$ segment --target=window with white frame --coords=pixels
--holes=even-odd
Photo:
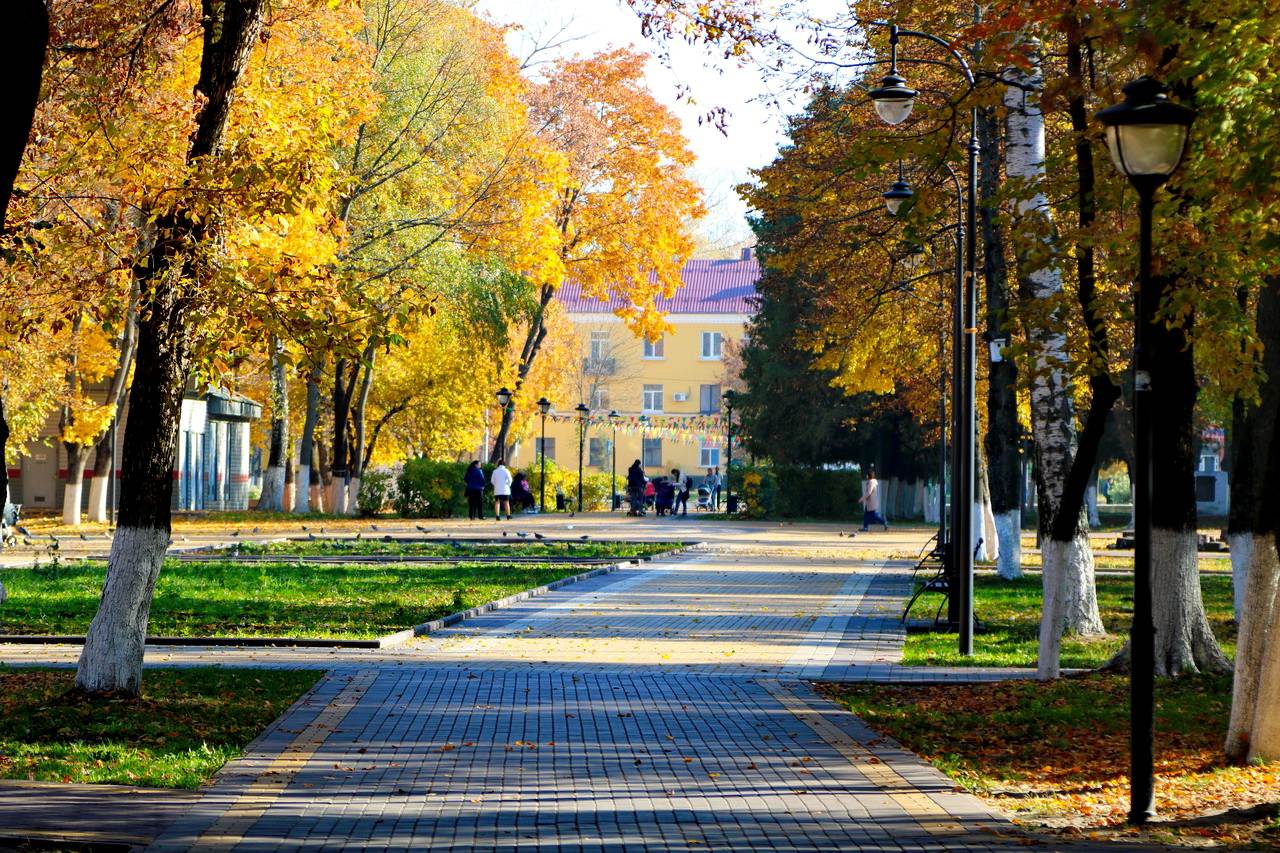
[[[545,438],[537,437],[535,440],[535,446],[536,456],[544,456],[548,459],[555,461],[555,438]]]
[[[704,359],[719,360],[722,356],[723,338],[721,332],[702,332],[702,353],[701,357]]]
[[[701,447],[699,467],[706,469],[709,468],[715,468],[720,466],[720,448],[717,446],[705,445]]]
[[[700,387],[700,412],[706,414],[714,414],[721,412],[721,386],[718,384],[702,384]]]
[[[610,407],[610,400],[609,389],[606,387],[596,387],[591,394],[591,408],[595,410],[607,411]]]
[[[663,465],[662,454],[662,442],[661,438],[644,438],[642,441],[642,466],[649,468],[659,468]]]
[[[643,343],[643,358],[648,359],[660,359],[664,358],[664,338],[659,338],[655,341],[651,341],[646,338]]]
[[[590,333],[590,345],[589,354],[590,360],[594,363],[599,363],[610,357],[610,332],[607,330],[592,330]]]
[[[642,410],[648,412],[659,412],[663,411],[663,386],[660,384],[645,384],[643,387],[642,404]]]
[[[588,447],[588,465],[599,468],[604,468],[610,463],[610,457],[611,443],[607,438],[589,438]]]

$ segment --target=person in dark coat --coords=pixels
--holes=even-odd
[[[486,478],[479,462],[474,459],[469,465],[464,475],[464,484],[466,497],[468,502],[469,518],[473,520],[483,520],[483,495],[486,484]]]
[[[640,459],[636,459],[627,471],[627,488],[628,500],[631,507],[629,515],[643,515],[645,503],[645,487],[647,482]]]

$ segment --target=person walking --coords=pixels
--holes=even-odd
[[[720,505],[721,483],[718,467],[708,469],[708,472],[705,482],[706,487],[710,490],[714,510],[718,512]]]
[[[678,510],[680,515],[687,516],[687,505],[692,484],[691,479],[687,476],[683,476],[679,469],[672,470],[673,482],[676,487],[676,493],[675,502],[672,511],[672,516],[676,515]]]
[[[504,510],[507,520],[511,520],[511,495],[513,479],[511,472],[504,464],[504,460],[500,458],[490,478],[494,490],[495,506],[495,520],[501,520]]]
[[[863,505],[864,513],[863,522],[861,530],[865,532],[869,530],[869,525],[873,523],[883,525],[885,532],[888,528],[888,524],[880,512],[880,495],[874,467],[868,469],[868,476],[862,485],[862,496],[858,501]]]
[[[464,476],[464,487],[468,504],[469,520],[483,520],[483,494],[486,484],[486,479],[478,461],[473,460],[466,469]]]
[[[640,460],[636,459],[629,468],[627,472],[627,494],[630,505],[629,515],[643,515],[645,495],[646,478]]]

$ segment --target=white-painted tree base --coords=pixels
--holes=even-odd
[[[331,514],[341,515],[346,513],[346,503],[347,491],[345,482],[335,477],[329,490],[330,496],[329,502]]]
[[[1091,636],[1106,636],[1106,631],[1097,601],[1095,565],[1092,548],[1087,531],[1079,531],[1064,553],[1068,560],[1065,569],[1066,595],[1064,602],[1064,630],[1068,635]]]
[[[1228,534],[1228,544],[1232,570],[1233,598],[1234,617],[1239,624],[1242,620],[1244,607],[1245,593],[1249,568],[1252,559],[1253,541],[1253,534],[1249,532]]]
[[[1156,673],[1164,678],[1201,671],[1226,672],[1231,667],[1211,630],[1203,606],[1198,562],[1197,535],[1194,530],[1175,530],[1155,527],[1151,533],[1153,612],[1156,635]]]
[[[997,572],[1000,578],[1011,580],[1022,577],[1021,560],[1021,516],[1020,509],[1015,509],[994,515],[994,523],[999,552],[997,563]]]
[[[145,641],[154,588],[170,539],[169,531],[150,528],[121,528],[116,531],[111,548],[108,571],[99,608],[88,629],[77,672],[76,683],[78,688],[93,693],[122,693],[136,695],[140,692]]]
[[[1249,603],[1241,612],[1236,653],[1232,705],[1225,747],[1227,758],[1239,761],[1249,757],[1255,720],[1259,710],[1258,697],[1266,650],[1270,642],[1277,584],[1280,579],[1280,562],[1277,558],[1276,540],[1273,534],[1258,534],[1256,538],[1251,532],[1232,534],[1230,541],[1233,570],[1238,557],[1237,551],[1248,558],[1240,573],[1249,578],[1237,597]]]
[[[90,482],[89,495],[85,518],[89,523],[104,523],[108,520],[107,487],[109,473],[101,477],[93,477]]]
[[[64,488],[63,501],[63,524],[69,526],[80,526],[82,513],[81,507],[83,480],[74,482],[69,480]]]
[[[310,465],[301,465],[298,470],[297,486],[294,497],[293,508],[294,513],[310,513]]]
[[[353,516],[359,513],[358,501],[361,479],[360,477],[352,477],[348,485],[344,513]]]
[[[266,511],[282,511],[284,507],[283,501],[285,472],[283,466],[269,466],[264,474],[262,493],[257,508]]]

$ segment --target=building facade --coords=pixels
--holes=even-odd
[[[249,508],[250,423],[262,416],[262,405],[243,396],[215,389],[202,392],[188,391],[182,403],[172,505],[175,510],[241,510]],[[59,425],[56,413],[46,423],[39,438],[27,446],[17,465],[9,468],[11,502],[23,506],[23,513],[63,510],[68,470],[66,448],[57,440]],[[81,499],[82,507],[88,507],[96,450],[89,451]],[[127,403],[115,436],[117,452],[122,445],[128,413]],[[114,476],[119,477],[119,463]]]
[[[592,410],[583,449],[584,471],[609,473],[614,467],[616,434],[616,469],[619,476],[638,458],[651,478],[677,469],[698,479],[712,468],[724,468],[726,453],[722,398],[753,311],[760,266],[749,248],[734,260],[689,260],[682,272],[683,285],[673,297],[657,300],[673,330],[658,341],[638,340],[613,312],[622,302],[604,302],[584,296],[576,285],[568,282],[556,296],[577,332],[580,349],[577,361],[571,365],[573,399],[555,400],[547,423],[546,456],[561,466],[576,469],[578,462],[578,419],[573,410],[581,401]],[[543,441],[539,438],[515,448],[512,457],[518,467],[534,465]],[[606,415],[613,410],[620,416],[612,423]]]

